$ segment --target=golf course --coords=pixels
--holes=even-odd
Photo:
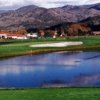
[[[100,96],[100,88],[51,88],[47,89],[23,89],[15,90],[17,89],[13,90],[15,89],[1,89],[0,92],[0,100],[48,100],[46,99],[51,100],[62,100],[60,99],[65,100],[99,100]]]
[[[49,38],[27,40],[0,40],[0,59],[7,59],[11,57],[13,57],[25,55],[34,55],[44,53],[56,52],[61,51],[100,51],[100,37],[96,36],[94,36],[89,37],[77,37],[63,38],[59,38],[55,39]],[[100,88],[98,87],[65,87],[63,88],[24,88],[20,89],[16,88],[6,89],[1,88],[0,91],[0,100],[62,100],[60,99],[65,100],[99,100],[100,96]],[[54,43],[61,43],[66,42],[82,42],[82,44],[80,45],[73,45],[58,47],[38,47],[32,47],[31,45],[49,44]]]
[[[72,37],[68,38],[56,38],[58,39],[47,38],[31,40],[0,40],[0,58],[10,58],[8,57],[18,56],[32,54],[48,53],[50,52],[65,51],[74,51],[87,50],[91,51],[92,50],[100,50],[100,37]],[[60,43],[61,42],[82,42],[82,45],[77,45],[73,46],[75,45],[60,47],[47,47],[49,46],[45,47],[30,47],[31,45],[44,44],[56,43]]]

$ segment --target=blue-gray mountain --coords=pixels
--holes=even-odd
[[[16,10],[8,11],[5,12],[1,11],[0,16],[0,28],[3,29],[11,29],[13,30],[18,28],[19,27],[24,27],[28,29],[29,28],[47,28],[51,26],[53,26],[59,24],[70,22],[79,22],[83,20],[83,22],[90,24],[100,24],[100,3],[98,4],[89,5],[79,6],[73,6],[69,5],[62,7],[46,9],[46,8],[39,7],[32,5],[27,6],[20,8]]]

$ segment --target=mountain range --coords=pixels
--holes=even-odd
[[[68,5],[63,7],[53,8],[48,9],[40,7],[33,5],[25,6],[15,10],[7,11],[0,11],[0,29],[16,30],[17,29],[20,27],[23,27],[27,29],[32,28],[48,28],[55,25],[66,23],[85,23],[92,27],[93,25],[95,26],[100,24],[100,3],[97,4],[89,5],[76,6]]]

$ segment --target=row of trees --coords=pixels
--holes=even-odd
[[[33,33],[31,34],[36,33],[41,37],[54,37],[54,38],[58,36],[59,38],[59,36],[63,37],[68,36],[79,36],[84,35],[91,34],[91,29],[85,25],[81,24],[83,25],[79,24],[72,24],[72,25],[65,27],[56,27],[52,29],[51,28],[45,29],[32,29],[34,28],[27,29],[23,27],[19,27],[15,30],[11,30],[9,31],[8,29],[8,32],[12,33],[23,34],[23,35],[29,33]]]

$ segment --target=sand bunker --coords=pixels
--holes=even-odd
[[[30,47],[64,47],[69,46],[82,45],[84,43],[82,42],[60,42],[56,43],[52,43],[40,44],[31,45]]]

